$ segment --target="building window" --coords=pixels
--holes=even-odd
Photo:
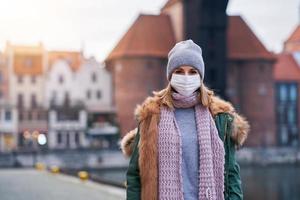
[[[29,111],[27,113],[27,120],[31,121],[32,119],[33,121],[33,112]]]
[[[23,112],[19,112],[19,120],[22,121],[23,121],[24,117],[24,116]]]
[[[92,74],[91,79],[93,83],[96,83],[97,81],[97,76],[95,72],[93,73]]]
[[[24,101],[23,94],[19,93],[21,94],[18,94],[17,104],[19,108],[22,108],[24,103]]]
[[[296,101],[297,99],[297,88],[298,90],[297,85],[292,85],[290,88],[290,94],[289,92],[290,98],[292,101]]]
[[[78,147],[80,144],[80,136],[78,132],[76,132],[75,135],[75,143]]]
[[[102,95],[101,96],[101,92],[102,91],[98,90],[97,89],[96,94],[97,99],[100,99]]]
[[[39,111],[37,111],[36,114],[36,120],[42,120],[42,113]]]
[[[55,105],[56,104],[57,92],[56,91],[52,91],[51,98],[50,100],[52,105]]]
[[[59,84],[63,84],[64,82],[64,76],[62,75],[60,75],[58,79]]]
[[[23,76],[20,75],[16,78],[18,78],[18,82],[19,84],[23,83]]]
[[[31,106],[32,108],[36,108],[37,106],[36,96],[37,95],[33,94],[31,96]]]
[[[70,146],[70,133],[66,133],[65,136],[66,134],[66,148],[69,148]]]
[[[4,116],[5,114],[4,119],[5,117],[5,121],[11,121],[12,117],[11,111],[10,110],[6,110]]]
[[[91,99],[91,91],[89,90],[87,90],[86,95],[87,99]]]
[[[31,83],[34,84],[36,83],[36,76],[31,76]]]
[[[70,105],[71,102],[69,101],[71,101],[69,92],[67,90],[64,95],[64,104],[66,105]]]
[[[282,146],[294,146],[298,145],[299,141],[298,132],[299,132],[298,121],[298,95],[299,97],[298,91],[298,87],[297,83],[293,82],[280,82],[276,84],[276,116],[277,132],[278,144]]]
[[[62,143],[62,133],[58,132],[57,135],[57,143],[60,144]]]

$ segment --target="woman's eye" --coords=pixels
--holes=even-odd
[[[181,71],[175,71],[176,74],[180,74],[184,72]]]
[[[190,70],[190,74],[197,74],[197,71],[193,71],[195,70],[191,71]]]

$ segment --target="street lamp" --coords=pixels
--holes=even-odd
[[[31,152],[33,153],[33,166],[34,166],[37,160],[37,153],[39,149],[39,145],[45,145],[47,143],[47,139],[45,135],[36,130],[31,133],[31,132],[27,130],[28,131],[24,131],[23,135],[26,141],[28,141],[32,144],[33,148],[35,151]]]

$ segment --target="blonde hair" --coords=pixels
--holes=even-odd
[[[200,91],[200,100],[202,104],[206,107],[209,107],[212,101],[212,96],[214,95],[214,91],[206,86],[204,83],[203,81],[199,89]]]

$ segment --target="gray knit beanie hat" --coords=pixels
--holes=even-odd
[[[166,73],[167,71],[167,77],[168,81],[170,81],[171,75],[175,69],[183,65],[188,65],[193,67],[198,70],[198,71],[202,78],[202,80],[204,79],[205,69],[205,67],[202,55],[202,50],[200,46],[199,46],[190,39],[176,43],[176,45],[172,48],[168,54],[168,59],[167,68]]]

